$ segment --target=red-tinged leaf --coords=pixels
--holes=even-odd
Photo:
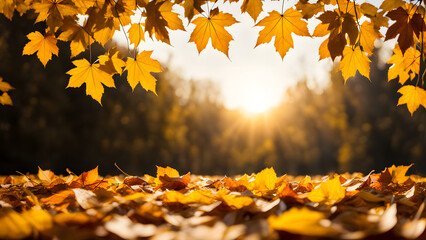
[[[398,8],[391,11],[386,15],[391,19],[395,21],[395,23],[389,27],[386,33],[385,41],[394,38],[399,35],[397,40],[403,54],[409,48],[413,45],[413,37],[414,33],[418,38],[421,31],[426,29],[426,27],[422,17],[419,13],[415,13],[411,15],[402,7],[398,7]]]

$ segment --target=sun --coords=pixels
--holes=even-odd
[[[272,91],[265,86],[261,85],[248,85],[239,91],[238,95],[240,96],[240,107],[245,113],[252,114],[260,114],[266,112],[270,109],[277,104],[278,101],[274,98],[274,94],[272,94]]]

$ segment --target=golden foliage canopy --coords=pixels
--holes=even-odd
[[[11,21],[16,10],[20,15],[32,10],[36,16],[35,22],[46,22],[45,32],[32,32],[27,35],[29,40],[23,51],[23,55],[35,53],[45,67],[53,55],[58,55],[57,41],[70,42],[71,56],[79,61],[79,54],[91,48],[92,43],[97,42],[103,46],[111,39],[116,31],[122,31],[129,41],[129,51],[126,55],[135,56],[123,58],[122,52],[110,58],[109,67],[96,66],[98,59],[86,59],[92,68],[107,79],[106,75],[121,74],[125,66],[128,72],[127,79],[133,90],[139,82],[148,91],[155,92],[155,82],[149,73],[162,71],[157,63],[151,59],[151,54],[139,53],[138,47],[142,46],[147,37],[170,45],[170,32],[177,30],[186,31],[184,21],[195,26],[190,35],[189,42],[194,43],[200,54],[211,43],[212,47],[229,57],[229,44],[234,38],[228,27],[240,23],[232,14],[223,11],[224,5],[238,3],[242,14],[247,13],[255,22],[254,26],[263,27],[259,32],[256,46],[273,41],[275,49],[283,59],[288,51],[293,47],[294,35],[324,39],[318,51],[320,59],[330,58],[334,61],[338,61],[345,81],[354,76],[357,72],[370,79],[369,58],[373,53],[374,43],[379,40],[384,41],[396,39],[393,53],[388,63],[393,65],[389,73],[389,80],[397,78],[402,86],[399,92],[405,94],[399,104],[406,103],[411,113],[417,110],[419,106],[417,98],[407,97],[407,89],[414,89],[418,92],[425,89],[424,76],[424,69],[419,67],[424,62],[425,44],[425,1],[399,0],[386,0],[372,3],[352,0],[299,0],[292,6],[282,4],[280,9],[264,12],[264,1],[256,0],[226,0],[222,1],[212,0],[115,0],[7,0],[0,3],[0,12]],[[103,91],[102,84],[92,84],[97,86],[94,91],[92,86],[86,86],[86,92],[100,103]],[[7,93],[3,92],[1,104],[10,104]],[[86,79],[79,79],[78,82],[89,84]],[[114,87],[114,83],[107,82],[106,86]],[[99,59],[100,64],[105,66],[105,60]],[[313,32],[308,25],[315,27]],[[315,18],[320,21],[310,21]],[[74,75],[72,81],[77,81]]]

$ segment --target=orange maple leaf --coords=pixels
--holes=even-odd
[[[131,58],[127,58],[125,72],[127,69],[127,80],[132,88],[133,91],[139,82],[143,88],[148,91],[151,91],[156,94],[156,79],[149,73],[154,72],[162,72],[162,69],[158,61],[152,59],[151,57],[152,51],[143,51],[136,56],[136,59]]]
[[[108,87],[115,87],[114,81],[109,73],[105,71],[99,63],[91,64],[85,59],[74,60],[73,63],[76,67],[68,71],[67,74],[71,75],[67,88],[69,87],[78,88],[84,83],[86,84],[86,94],[90,96],[101,104],[101,99],[104,92],[103,84]]]
[[[412,115],[419,107],[421,105],[426,108],[426,91],[420,87],[409,85],[401,87],[397,92],[402,94],[403,95],[399,98],[398,105],[407,104],[408,109],[411,114]]]
[[[204,17],[200,16],[192,21],[196,26],[190,37],[189,42],[194,42],[196,46],[199,53],[206,48],[207,43],[211,38],[211,43],[214,49],[216,49],[224,53],[228,58],[229,42],[234,39],[225,28],[239,22],[230,14],[221,12],[216,8],[210,12],[210,17]]]
[[[25,46],[23,50],[23,55],[29,55],[33,54],[37,51],[37,56],[41,62],[44,66],[45,67],[47,63],[51,58],[53,54],[57,56],[59,50],[56,44],[58,42],[57,41],[56,37],[52,34],[47,34],[43,36],[40,32],[36,31],[29,34],[27,36],[30,41]]]
[[[32,7],[38,15],[36,22],[47,20],[47,24],[50,29],[53,32],[61,25],[65,17],[69,16],[73,16],[78,14],[78,9],[71,0],[42,0],[40,1],[35,1],[32,6]]]
[[[403,85],[407,80],[415,77],[415,74],[419,72],[420,68],[420,55],[421,55],[420,51],[414,48],[408,48],[404,54],[402,52],[398,44],[395,44],[393,51],[394,54],[391,56],[387,63],[389,64],[393,64],[388,71],[388,81],[399,77],[399,83]]]
[[[370,61],[366,54],[364,54],[361,50],[359,46],[358,46],[353,49],[350,47],[345,47],[344,51],[343,52],[343,57],[340,62],[339,70],[341,70],[345,81],[350,77],[356,76],[355,75],[358,70],[360,74],[368,78],[369,78],[369,74],[370,68],[369,63]]]
[[[142,26],[143,26],[143,24],[137,23],[134,24],[131,24],[131,26],[128,31],[130,43],[135,45],[133,46],[137,47],[140,43],[140,42],[145,40],[145,36],[144,38],[145,33]]]
[[[194,15],[204,12],[204,10],[200,7],[207,1],[205,0],[178,0],[174,3],[183,5],[185,11],[184,16],[189,20],[187,21],[191,21]]]
[[[185,30],[181,19],[179,18],[177,13],[172,12],[173,3],[169,1],[151,1],[145,6],[146,12],[145,31],[147,31],[152,39],[154,35],[157,40],[170,44],[169,34],[166,28],[167,27],[172,30]]]
[[[293,40],[291,33],[301,36],[310,36],[306,21],[302,20],[303,16],[300,12],[297,11],[292,8],[288,9],[282,14],[276,11],[269,12],[269,15],[263,19],[258,23],[254,26],[262,26],[265,28],[259,32],[259,34],[255,48],[256,47],[261,44],[268,43],[275,37],[274,44],[276,50],[280,55],[283,60],[284,57],[289,49],[294,47]]]
[[[261,0],[244,0],[241,6],[241,12],[243,13],[247,12],[252,18],[255,22],[257,19],[257,18],[262,11],[263,4]]]

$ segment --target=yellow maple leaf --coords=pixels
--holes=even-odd
[[[398,77],[399,77],[399,83],[403,85],[411,77],[410,73],[418,73],[420,68],[420,51],[414,48],[408,48],[403,54],[398,44],[396,44],[393,50],[393,54],[390,58],[387,63],[389,64],[393,64],[388,71],[388,79],[389,81]]]
[[[192,23],[196,25],[195,29],[191,34],[189,42],[194,42],[196,46],[199,53],[206,48],[207,43],[211,38],[211,43],[214,49],[216,49],[224,53],[228,58],[229,42],[234,39],[225,28],[239,22],[229,13],[218,12],[217,7],[215,12],[213,9],[209,18],[203,17],[201,16],[193,20]]]
[[[145,29],[149,34],[151,38],[155,37],[156,39],[164,42],[170,44],[169,34],[166,28],[167,27],[172,30],[185,30],[181,19],[179,18],[177,13],[172,12],[173,3],[169,1],[151,1],[145,6],[146,12]]]
[[[0,13],[1,13],[7,18],[10,20],[12,20],[13,14],[15,10],[15,5],[14,0],[3,0],[1,1],[0,2]]]
[[[379,31],[375,27],[373,23],[366,21],[361,24],[360,31],[360,43],[363,48],[363,51],[368,53],[369,54],[373,54],[375,40],[382,36],[381,35]]]
[[[381,9],[385,11],[386,12],[395,9],[396,9],[406,4],[405,3],[403,0],[385,0],[381,3],[380,8]]]
[[[241,6],[241,12],[247,12],[253,19],[255,22],[257,19],[257,18],[262,11],[263,4],[261,0],[244,0]]]
[[[413,164],[408,165],[410,166],[397,166],[393,165],[390,167],[388,169],[392,177],[392,182],[397,183],[401,185],[409,179],[409,176],[406,176],[406,174],[408,170]]]
[[[309,19],[319,12],[324,11],[324,3],[321,1],[316,2],[318,3],[310,3],[307,1],[298,1],[296,5],[295,4],[296,9],[300,11],[303,15],[303,18],[308,19]]]
[[[350,77],[355,76],[355,75],[357,71],[358,70],[360,74],[368,78],[369,78],[369,74],[370,68],[369,64],[370,60],[369,59],[361,50],[359,46],[357,46],[353,49],[350,47],[346,46],[343,52],[343,57],[340,62],[339,70],[341,70],[345,81]]]
[[[30,41],[25,46],[23,50],[23,55],[29,55],[33,54],[37,51],[37,56],[41,62],[44,66],[45,67],[47,63],[51,58],[53,54],[57,56],[59,50],[56,44],[57,40],[53,34],[47,34],[43,36],[40,32],[36,31],[28,34],[27,37]]]
[[[267,168],[256,174],[255,180],[253,183],[253,190],[257,191],[261,193],[267,193],[267,192],[275,189],[275,186],[278,179],[275,172],[273,168],[271,167],[272,168]]]
[[[89,44],[89,41],[93,40],[94,41],[88,33],[88,31],[89,30],[85,29],[85,26],[81,26],[76,23],[73,21],[68,21],[61,26],[61,30],[63,31],[58,37],[59,40],[66,41],[71,41],[70,45],[71,53],[71,57],[75,57],[76,56],[80,53],[86,50],[86,48]]]
[[[99,63],[107,68],[109,73],[113,74],[117,73],[121,75],[126,64],[125,63],[122,59],[122,55],[120,51],[117,50],[117,47],[112,47],[106,54],[98,56],[99,62]]]
[[[328,205],[331,205],[340,201],[345,197],[346,189],[346,188],[341,186],[340,180],[339,177],[336,177],[332,179],[327,179],[327,181],[321,183],[321,185],[310,192],[309,192],[308,196],[307,196],[310,201],[324,203]]]
[[[336,231],[324,224],[324,222],[330,223],[325,214],[321,212],[311,210],[306,207],[299,209],[294,207],[289,210],[285,212],[278,216],[271,215],[267,220],[271,228],[281,231],[285,231],[290,233],[304,235],[320,237],[331,236],[336,234]]]
[[[259,34],[255,48],[256,47],[261,44],[268,43],[275,37],[274,44],[276,50],[280,55],[283,60],[284,57],[289,49],[294,47],[292,33],[301,36],[310,36],[306,21],[302,20],[303,16],[300,12],[297,11],[292,8],[288,8],[283,15],[276,11],[269,12],[269,15],[264,18],[258,23],[254,26],[262,26],[265,28],[259,32]]]
[[[130,43],[133,44],[134,44],[135,47],[139,47],[138,46],[142,40],[143,42],[145,38],[144,37],[145,33],[142,27],[142,24],[136,23],[135,24],[131,24],[131,26],[128,31]]]
[[[81,86],[84,82],[86,85],[86,94],[90,96],[101,104],[101,99],[104,92],[104,88],[102,84],[108,87],[115,87],[114,81],[111,75],[104,71],[99,63],[94,64],[90,64],[86,59],[80,59],[72,62],[76,67],[68,71],[67,74],[71,75],[67,88],[70,87],[76,88]]]
[[[115,31],[120,30],[120,22],[115,18],[108,18],[104,20],[106,21],[98,21],[104,17],[99,15],[103,14],[103,11],[97,12],[98,16],[95,15],[90,15],[92,16],[96,19],[99,20],[94,24],[93,28],[92,26],[93,38],[102,45],[104,46],[107,42],[111,40],[113,36]]]
[[[32,7],[38,15],[36,22],[38,22],[46,20],[48,26],[54,33],[57,27],[61,25],[62,22],[66,16],[73,16],[78,14],[78,9],[71,0],[42,0],[39,2],[35,1],[32,6]]]
[[[137,55],[136,59],[131,58],[127,58],[125,71],[127,69],[127,79],[133,91],[139,82],[143,88],[148,91],[152,91],[152,92],[156,93],[155,86],[156,88],[156,79],[149,73],[154,72],[162,72],[162,69],[158,61],[152,59],[151,57],[152,51],[143,51]]]
[[[328,48],[329,39],[328,38],[324,40],[321,44],[319,48],[319,53],[318,51],[319,56],[319,60],[325,59],[329,57],[331,57],[330,52]]]
[[[185,17],[189,20],[187,21],[191,21],[194,15],[204,12],[201,6],[205,4],[206,0],[185,0],[183,1],[183,5],[185,12]],[[176,0],[178,1],[174,1],[178,4],[182,4],[182,0]]]
[[[315,27],[313,34],[311,35],[314,37],[321,37],[325,36],[330,33],[329,29],[328,28],[330,24],[326,24],[320,23]]]
[[[399,100],[397,105],[407,104],[407,107],[412,116],[417,109],[418,109],[420,105],[421,105],[426,108],[426,91],[423,89],[419,87],[410,85],[407,85],[402,87],[397,91],[403,95],[399,98]]]

